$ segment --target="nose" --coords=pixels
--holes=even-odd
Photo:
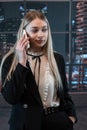
[[[41,30],[39,30],[38,33],[38,37],[43,37],[44,35],[43,31]]]

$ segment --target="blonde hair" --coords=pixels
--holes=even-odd
[[[49,28],[48,29],[48,39],[46,45],[45,44],[44,49],[46,53],[50,67],[55,80],[55,86],[58,86],[61,90],[62,86],[62,83],[61,78],[59,73],[59,69],[58,69],[56,61],[54,57],[53,48],[52,38],[50,28],[49,22],[48,21],[44,14],[39,11],[35,11],[37,10],[33,11],[30,11],[27,13],[26,14],[22,20],[20,27],[18,31],[17,38],[17,40],[14,46],[3,58],[2,63],[1,61],[0,75],[2,75],[1,72],[3,64],[6,58],[13,53],[14,53],[14,57],[9,71],[6,78],[6,79],[10,80],[8,79],[11,78],[12,71],[13,73],[15,69],[17,64],[18,64],[18,57],[16,55],[15,50],[17,42],[19,41],[23,34],[23,30],[25,26],[26,27],[30,22],[36,18],[38,18],[45,21],[47,24]]]

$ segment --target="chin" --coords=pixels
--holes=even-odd
[[[41,47],[45,46],[45,43],[41,43],[43,44],[39,44],[36,46]]]

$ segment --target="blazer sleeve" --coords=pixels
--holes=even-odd
[[[62,104],[64,107],[65,112],[70,116],[74,116],[76,119],[76,123],[77,121],[76,108],[74,103],[72,99],[70,94],[69,93],[69,88],[67,82],[66,74],[65,69],[65,62],[63,56],[59,54],[56,54],[56,59],[60,74],[63,85],[63,91],[62,92],[58,92],[60,93],[60,97],[62,100],[63,101]]]
[[[24,87],[25,79],[29,70],[29,69],[25,67],[18,63],[15,70],[12,74],[10,79],[8,81],[6,78],[7,75],[11,65],[12,61],[12,57],[10,55],[4,62],[2,68],[2,76],[1,74],[2,80],[2,86],[3,86],[1,90],[1,92],[6,101],[11,104],[17,104],[15,103],[19,102],[20,99],[22,94],[24,91]],[[4,83],[4,87],[3,85]]]

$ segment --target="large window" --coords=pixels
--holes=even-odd
[[[55,50],[62,54],[64,57],[66,65],[66,74],[70,91],[77,91],[75,92],[82,91],[87,91],[87,66],[86,68],[87,60],[87,4],[86,0],[60,0],[53,1],[47,0],[43,1],[37,0],[18,0],[20,1],[14,0],[4,0],[0,1],[0,62],[5,53],[15,44],[16,40],[16,35],[23,16],[28,11],[34,9],[38,9],[44,12],[47,17],[49,21],[51,28],[52,33],[54,50]]]

